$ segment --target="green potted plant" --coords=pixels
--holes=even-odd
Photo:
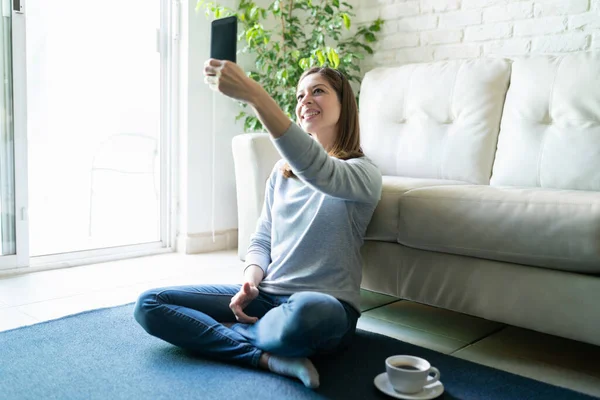
[[[385,21],[379,19],[365,26],[360,26],[355,32],[351,33],[352,5],[338,0],[273,0],[266,8],[260,7],[253,0],[240,0],[236,10],[222,6],[213,1],[198,0],[196,10],[205,9],[207,16],[218,18],[236,15],[240,24],[238,41],[244,43],[240,53],[247,53],[255,57],[255,70],[247,72],[249,76],[261,84],[291,119],[294,115],[296,102],[295,87],[302,73],[307,69],[314,66],[326,66],[337,69],[348,77],[349,81],[359,85],[361,81],[359,61],[365,58],[365,54],[373,54],[373,49],[369,46],[378,39],[376,35]],[[246,105],[242,104],[242,110],[235,120],[244,119],[244,131],[249,132],[263,131],[262,123],[251,113],[246,112]],[[274,27],[269,29],[265,28],[265,22]]]

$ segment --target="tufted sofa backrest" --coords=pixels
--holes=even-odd
[[[362,80],[360,100],[360,116],[361,138],[364,151],[381,169],[384,175],[455,180],[478,184],[489,184],[500,125],[501,116],[510,76],[510,61],[503,59],[482,58],[478,59],[405,65],[400,67],[380,68],[369,71]]]
[[[539,56],[514,60],[512,70],[510,87],[508,91],[503,113],[496,157],[491,180],[491,185],[503,185],[600,191],[600,52],[588,52],[562,56]]]

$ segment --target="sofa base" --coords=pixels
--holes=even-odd
[[[600,277],[456,255],[420,250],[389,242],[366,241],[362,248],[363,264],[363,277],[361,286],[365,289],[421,303],[545,333],[593,344],[600,345],[600,321],[597,310],[600,303]]]

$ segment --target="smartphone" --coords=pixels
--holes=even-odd
[[[236,62],[237,44],[237,16],[232,16],[214,20],[211,25],[211,35],[210,58],[229,61]]]

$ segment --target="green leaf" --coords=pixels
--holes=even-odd
[[[256,19],[257,17],[258,12],[258,8],[256,7],[252,7],[249,14],[250,19]]]
[[[251,29],[246,31],[246,40],[249,45],[251,45],[252,39],[253,39],[254,31],[255,30]]]
[[[334,12],[330,5],[326,5],[324,9],[328,14],[333,14]]]
[[[328,57],[333,68],[336,69],[337,69],[340,63],[339,55],[338,54],[334,48],[330,48],[328,53]]]
[[[364,35],[367,42],[371,43],[376,41],[376,39],[375,35],[371,32],[368,32]]]
[[[325,57],[321,49],[318,49],[315,53],[315,54],[317,57],[319,62],[319,66],[323,66],[325,62]]]
[[[298,63],[302,70],[305,70],[309,68],[309,59],[307,58],[302,58]]]
[[[349,30],[351,26],[351,21],[349,17],[345,12],[344,14],[343,12],[342,17],[344,24],[344,26]]]

